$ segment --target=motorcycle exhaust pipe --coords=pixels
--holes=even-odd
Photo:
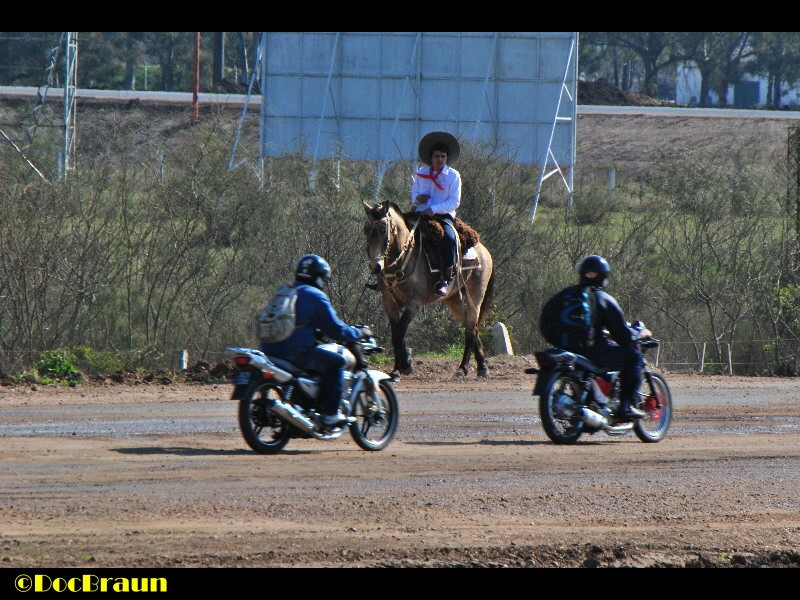
[[[580,416],[584,423],[590,427],[597,429],[602,429],[607,432],[612,433],[620,433],[633,429],[633,423],[625,423],[617,425],[611,425],[606,417],[585,407],[581,407]]]
[[[294,407],[277,399],[271,409],[279,416],[305,432],[311,434],[315,433],[315,424],[294,408]]]

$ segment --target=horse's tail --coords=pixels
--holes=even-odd
[[[493,269],[484,294],[479,313],[477,326],[481,326],[480,325],[488,314],[492,309],[494,304],[495,286],[495,273]]]

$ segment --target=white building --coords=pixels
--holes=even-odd
[[[739,82],[728,86],[726,101],[728,106],[732,106],[744,108],[767,107],[768,89],[768,81],[765,77],[746,73]],[[693,63],[687,63],[676,68],[676,103],[691,106],[699,104],[701,80],[700,72]],[[800,105],[800,87],[796,86],[789,88],[784,85],[782,89],[781,106],[794,107]],[[717,93],[710,91],[709,96],[711,106],[716,106],[720,104],[720,99]]]

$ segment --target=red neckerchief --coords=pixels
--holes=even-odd
[[[422,173],[418,173],[419,177],[427,179],[431,179],[436,187],[440,190],[444,190],[444,187],[440,184],[439,184],[437,180],[442,173],[444,166],[434,177],[433,172],[432,165],[429,169],[429,176]]]

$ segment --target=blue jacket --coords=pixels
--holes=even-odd
[[[278,356],[295,354],[317,345],[315,329],[319,329],[328,337],[339,342],[346,342],[359,340],[362,336],[361,330],[346,324],[339,319],[327,295],[316,287],[300,282],[294,282],[299,294],[295,306],[297,327],[291,336],[283,342],[275,343],[261,343],[261,352]]]

